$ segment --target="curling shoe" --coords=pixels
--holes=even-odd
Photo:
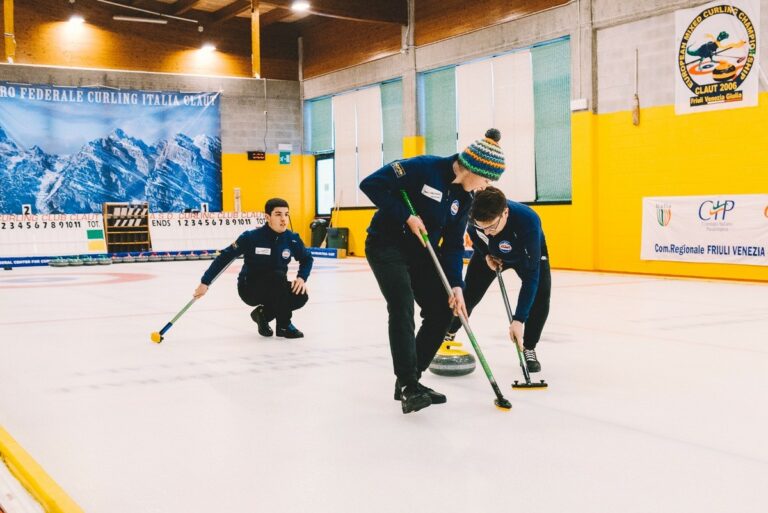
[[[290,339],[303,338],[304,334],[300,331],[291,323],[286,327],[277,327],[276,333],[277,337],[282,337]]]
[[[431,405],[432,402],[428,393],[420,388],[418,384],[398,387],[402,410],[404,414],[418,411]]]
[[[258,326],[258,330],[259,334],[265,337],[270,337],[274,334],[264,314],[263,305],[259,305],[254,308],[250,315],[252,319]]]
[[[529,372],[532,373],[538,372],[541,370],[541,366],[536,356],[535,349],[524,349],[524,355],[526,362],[527,367]]]
[[[415,386],[419,390],[426,393],[430,398],[431,404],[443,404],[447,402],[447,399],[445,395],[438,392],[417,382]],[[398,380],[396,380],[394,396],[394,400],[402,400],[402,388]]]

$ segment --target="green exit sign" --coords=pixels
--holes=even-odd
[[[279,156],[279,165],[289,165],[291,162],[291,158],[292,146],[289,144],[278,144]]]

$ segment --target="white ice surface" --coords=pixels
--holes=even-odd
[[[87,513],[394,512],[480,512],[763,513],[768,510],[768,289],[767,285],[554,271],[551,314],[538,351],[549,390],[513,391],[509,386],[521,373],[508,337],[501,295],[494,283],[470,321],[499,384],[514,408],[505,414],[494,407],[492,391],[481,369],[461,379],[426,375],[424,383],[448,395],[448,402],[405,416],[391,396],[394,382],[387,339],[385,304],[364,259],[318,260],[309,282],[311,300],[293,319],[307,337],[300,340],[262,339],[234,290],[238,261],[156,346],[149,339],[187,302],[208,262],[152,263],[57,269],[35,268],[0,271],[0,422]],[[507,272],[511,298],[516,298],[519,281]]]

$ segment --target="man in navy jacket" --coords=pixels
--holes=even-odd
[[[244,232],[212,262],[194,293],[194,298],[202,297],[215,277],[232,261],[240,255],[244,255],[244,263],[238,278],[238,292],[244,303],[255,307],[250,316],[257,323],[259,333],[268,338],[274,334],[269,324],[275,318],[277,337],[300,338],[304,336],[291,322],[292,312],[304,306],[308,299],[306,283],[312,268],[313,258],[297,234],[287,229],[289,212],[288,202],[279,198],[272,198],[266,202],[265,209],[267,224],[260,228]],[[287,280],[288,264],[292,258],[300,263],[296,279],[292,282]]]
[[[419,379],[432,360],[442,341],[454,313],[466,313],[462,290],[463,244],[472,192],[499,178],[504,169],[503,153],[498,145],[500,133],[494,129],[487,131],[485,138],[474,142],[460,154],[444,158],[435,156],[420,156],[387,164],[362,181],[359,187],[378,208],[368,229],[366,256],[386,301],[389,315],[389,338],[396,381],[394,398],[401,401],[403,413],[417,411],[427,406],[446,402],[445,396],[420,384]],[[421,237],[426,232],[434,246],[453,292],[453,297],[449,300]],[[400,194],[400,190],[407,191],[419,217],[411,215]],[[414,301],[420,305],[422,324],[415,335]]]
[[[528,206],[506,199],[502,191],[493,187],[489,187],[475,195],[470,214],[473,223],[468,232],[472,241],[474,252],[467,269],[465,293],[467,310],[471,313],[496,277],[495,270],[513,269],[522,281],[513,320],[509,327],[509,333],[512,340],[522,346],[529,372],[538,372],[541,368],[535,350],[549,312],[551,284],[551,276],[546,243],[539,216]],[[453,340],[462,323],[455,317],[446,336],[446,340]]]

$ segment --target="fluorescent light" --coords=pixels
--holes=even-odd
[[[139,17],[129,16],[115,15],[111,18],[116,21],[121,21],[136,22],[158,24],[166,24],[169,22],[165,19],[153,18]]]
[[[83,17],[79,15],[73,15],[69,18],[69,22],[73,24],[83,24],[85,21]]]
[[[292,3],[291,9],[298,12],[302,12],[307,11],[310,7],[310,6],[309,2],[302,0],[297,0]]]
[[[210,43],[206,43],[201,47],[201,51],[209,53],[213,52],[216,50],[216,46]]]

